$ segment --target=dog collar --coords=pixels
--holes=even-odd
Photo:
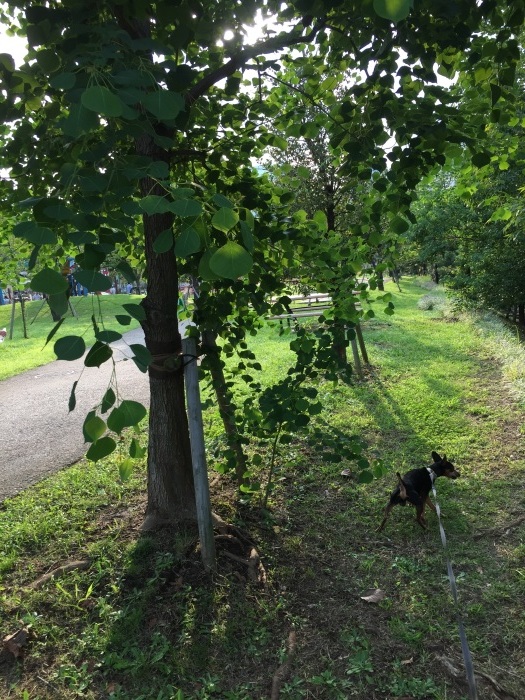
[[[432,485],[433,485],[436,478],[437,478],[437,474],[433,471],[431,467],[427,467],[427,470],[429,474],[431,481]]]

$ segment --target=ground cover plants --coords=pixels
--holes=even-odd
[[[220,545],[218,574],[210,578],[202,570],[194,531],[140,535],[144,504],[144,472],[139,466],[126,484],[118,482],[118,467],[110,460],[95,466],[81,463],[5,502],[0,511],[0,638],[26,626],[31,636],[15,664],[0,656],[1,697],[34,700],[140,700],[367,699],[462,700],[466,698],[456,620],[435,516],[429,515],[427,532],[415,523],[413,509],[395,508],[383,533],[375,533],[397,472],[429,464],[431,450],[446,453],[463,475],[455,483],[439,480],[437,488],[459,591],[460,602],[482,699],[522,698],[525,694],[525,615],[522,602],[525,591],[525,499],[522,486],[525,469],[523,395],[519,394],[521,346],[498,321],[489,328],[441,303],[430,309],[418,308],[418,300],[430,291],[411,279],[401,279],[401,291],[390,285],[396,310],[394,317],[378,314],[363,327],[372,366],[362,382],[318,385],[324,407],[312,428],[278,450],[274,488],[266,509],[260,508],[260,494],[238,498],[228,476],[211,471],[213,507],[223,519],[237,526],[255,540],[267,576],[264,584],[249,581],[246,567]],[[369,484],[358,483],[354,464],[338,457],[336,448],[357,434],[363,439],[368,459],[381,459],[391,473]],[[261,381],[273,381],[286,364],[279,362],[291,336],[280,336],[270,325],[251,341],[261,352]],[[211,407],[205,415],[211,466],[216,467],[221,424]],[[85,563],[55,578],[41,579],[44,574],[67,562]],[[260,464],[262,481],[269,464]],[[431,292],[444,301],[442,288]]]

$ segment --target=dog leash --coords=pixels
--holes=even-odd
[[[437,501],[437,495],[434,483],[436,476],[431,468],[427,468],[429,472],[432,485],[432,489],[441,538],[445,554],[448,576],[455,607],[461,645],[466,674],[469,688],[469,696],[470,700],[478,700],[478,696],[473,664],[472,658],[460,612],[456,580],[448,552],[446,536],[445,531],[442,524],[440,507]]]

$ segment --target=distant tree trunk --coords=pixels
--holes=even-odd
[[[148,468],[148,498],[144,529],[153,529],[164,524],[196,519],[195,500],[190,443],[185,401],[183,369],[181,359],[182,348],[177,315],[178,291],[178,275],[176,259],[172,251],[158,255],[153,249],[153,244],[158,235],[173,226],[173,214],[143,215],[146,262],[147,295],[141,302],[147,318],[142,323],[145,335],[145,344],[154,359],[149,367],[150,395]],[[169,162],[169,153],[156,146],[149,135],[145,135],[136,140],[136,154]],[[158,183],[150,178],[144,178],[140,183],[142,197],[153,193],[164,197],[167,193]],[[177,357],[180,363],[172,362]]]
[[[384,285],[384,281],[383,272],[381,271],[382,272],[377,272],[377,286],[379,291],[385,291]]]
[[[437,264],[434,264],[433,267],[432,278],[435,283],[438,284],[440,283],[440,277],[439,270]]]
[[[525,304],[521,303],[523,304],[518,304],[518,322],[523,325],[525,325]]]

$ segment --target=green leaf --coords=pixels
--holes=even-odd
[[[53,328],[48,335],[46,339],[46,341],[44,347],[47,345],[54,336],[61,326],[65,319],[61,318]]]
[[[132,438],[129,449],[130,456],[134,459],[140,459],[145,455],[146,449],[142,447],[136,438]]]
[[[153,249],[157,254],[161,254],[167,252],[172,249],[174,240],[173,235],[172,229],[167,229],[158,235],[153,244]]]
[[[106,413],[115,403],[116,399],[116,395],[113,389],[110,386],[105,393],[101,403],[101,413]]]
[[[328,222],[326,214],[322,211],[319,210],[314,213],[313,220],[317,225],[320,232],[326,233],[328,230]]]
[[[78,380],[73,383],[73,384],[68,403],[68,408],[69,412],[71,412],[75,409],[76,405],[76,393],[75,395],[77,384],[78,386]]]
[[[489,219],[489,221],[509,221],[512,217],[512,211],[507,208],[503,206],[496,209],[493,213]]]
[[[56,244],[57,240],[57,234],[49,228],[41,227],[34,221],[28,221],[16,224],[13,229],[13,235],[26,240],[37,245]]]
[[[13,57],[9,54],[5,53],[0,53],[0,67],[4,68],[7,72],[14,72],[16,67]]]
[[[80,270],[75,272],[75,280],[91,292],[98,292],[107,291],[111,286],[111,279],[107,276],[99,272],[92,270]]]
[[[251,253],[254,249],[254,240],[252,232],[249,225],[245,221],[241,221],[240,225],[242,240],[245,248]]]
[[[65,90],[69,90],[74,87],[76,80],[76,75],[71,72],[64,72],[52,77],[50,80],[50,86],[56,89]]]
[[[146,314],[144,308],[139,304],[128,303],[121,306],[125,309],[132,317],[140,322],[146,320]]]
[[[371,483],[374,479],[373,473],[370,471],[366,470],[359,472],[358,479],[359,483]]]
[[[131,344],[130,348],[134,353],[133,359],[138,368],[143,372],[146,372],[148,367],[153,360],[153,358],[150,352],[144,345],[140,344]]]
[[[170,211],[170,208],[173,203],[171,202],[165,197],[157,195],[149,195],[139,200],[139,205],[144,212],[149,215],[160,214]]]
[[[160,90],[147,94],[142,100],[143,106],[158,119],[168,121],[175,119],[185,106],[185,101],[181,94],[165,90]]]
[[[133,469],[133,459],[127,458],[119,462],[119,477],[122,482],[128,481],[132,473]]]
[[[381,17],[396,22],[403,20],[409,15],[412,5],[412,0],[374,0],[373,4],[375,12]]]
[[[108,418],[108,428],[117,433],[120,434],[124,428],[137,425],[147,414],[146,408],[141,404],[135,401],[125,400],[116,408],[114,408]]]
[[[229,199],[222,195],[218,193],[217,193],[213,195],[212,201],[220,207],[234,208],[234,205]]]
[[[119,97],[104,86],[96,85],[88,88],[81,94],[81,103],[87,109],[100,115],[108,118],[122,116],[124,105]]]
[[[45,268],[34,276],[31,281],[31,289],[35,291],[47,294],[59,294],[66,291],[69,286],[67,279],[57,272],[48,267],[43,267]]]
[[[397,215],[390,221],[389,227],[393,232],[399,235],[406,232],[409,228],[409,223],[403,218]]]
[[[82,337],[70,335],[71,336],[64,336],[56,341],[54,347],[54,351],[58,359],[62,360],[71,361],[77,360],[85,354],[86,346]]]
[[[69,114],[60,124],[60,128],[65,135],[75,138],[94,130],[100,126],[98,115],[87,109],[81,104],[73,104],[69,110]]]
[[[202,212],[202,204],[196,200],[190,199],[181,199],[175,201],[170,204],[170,210],[175,214],[183,218],[199,216]]]
[[[226,233],[232,229],[237,223],[239,219],[237,212],[227,207],[223,207],[214,214],[211,222],[214,227]]]
[[[116,450],[117,444],[114,439],[108,436],[105,436],[93,443],[86,454],[87,459],[95,462],[100,460],[114,452]]]
[[[99,416],[93,415],[86,419],[83,426],[84,436],[88,438],[87,441],[90,442],[94,442],[103,436],[106,431],[106,424]]]
[[[253,261],[252,257],[245,248],[232,241],[228,241],[225,245],[219,248],[212,256],[209,261],[209,265],[212,272],[222,278],[235,279],[248,273],[252,267]]]
[[[130,316],[126,315],[116,315],[115,317],[117,321],[120,325],[126,326],[130,325],[131,321],[132,320]]]
[[[122,334],[116,331],[110,330],[103,330],[96,333],[96,338],[100,341],[106,343],[110,343],[115,342],[122,339]]]
[[[181,258],[186,258],[190,255],[199,251],[202,245],[200,236],[194,228],[189,227],[178,236],[176,240],[174,249],[177,256]]]
[[[36,53],[36,60],[38,64],[43,70],[46,73],[51,73],[57,70],[60,66],[60,59],[58,55],[54,50],[50,49],[42,49]]]
[[[481,152],[473,155],[472,160],[473,165],[479,168],[483,167],[489,164],[491,160],[490,154],[485,152]]]
[[[53,311],[58,317],[64,317],[68,310],[69,300],[66,292],[61,292],[61,293],[48,296],[48,303],[50,307]]]
[[[133,283],[137,283],[137,277],[136,273],[131,266],[126,260],[121,260],[114,268],[119,271],[125,278],[128,282]]]
[[[213,248],[206,251],[202,256],[199,262],[198,271],[198,276],[206,281],[215,281],[221,278],[213,272],[210,267],[210,261],[216,251],[217,250]]]
[[[112,357],[113,352],[110,346],[105,343],[97,341],[89,351],[84,360],[84,365],[87,367],[100,367],[101,365]]]

